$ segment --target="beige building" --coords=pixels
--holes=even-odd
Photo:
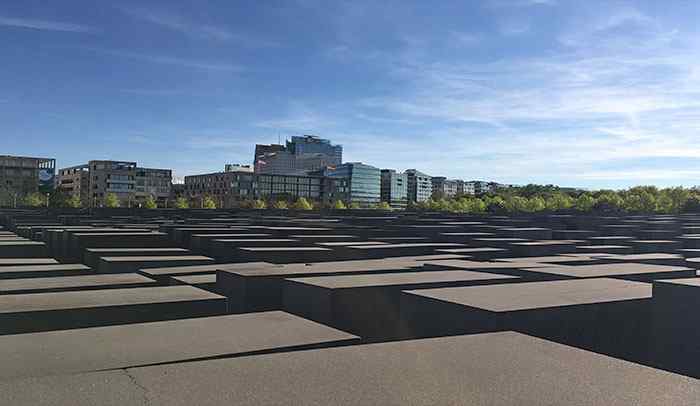
[[[44,194],[53,191],[55,183],[55,159],[49,158],[30,157],[8,156],[0,155],[0,206],[15,206],[20,205],[22,201],[27,195],[38,192]]]
[[[113,194],[117,196],[122,207],[140,207],[148,196],[153,196],[158,202],[160,206],[167,206],[172,186],[172,173],[170,169],[139,168],[136,162],[119,161],[93,160],[84,165],[61,169],[59,173],[59,186],[70,195],[79,195],[85,207],[103,207],[106,195]]]

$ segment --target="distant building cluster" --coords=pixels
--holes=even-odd
[[[480,195],[492,192],[507,185],[483,181],[469,181],[429,175],[416,169],[408,169],[402,172],[392,169],[383,169],[359,162],[343,162],[343,147],[325,139],[310,135],[295,136],[283,144],[256,144],[252,164],[228,163],[221,172],[185,176],[183,184],[173,184],[172,169],[141,168],[136,162],[122,161],[91,160],[86,164],[56,170],[55,159],[0,156],[0,198],[4,198],[0,205],[33,193],[49,193],[56,188],[67,196],[80,198],[82,207],[102,207],[108,195],[117,196],[121,207],[140,207],[149,197],[154,199],[159,207],[172,207],[174,200],[180,197],[195,201],[208,197],[214,200],[218,207],[234,207],[242,201],[258,199],[269,200],[291,200],[303,197],[313,201],[330,204],[339,201],[349,207],[374,207],[384,202],[393,208],[400,209],[432,199],[451,198],[464,195]]]

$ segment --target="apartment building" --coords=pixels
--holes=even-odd
[[[56,162],[54,158],[25,157],[4,155],[0,155],[0,206],[16,206],[21,203],[22,199],[28,195],[34,193],[49,193],[54,190],[55,184],[55,172]]]

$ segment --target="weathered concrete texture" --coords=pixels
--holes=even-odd
[[[443,249],[465,247],[461,244],[453,243],[440,243],[421,242],[417,243],[386,244],[372,245],[361,245],[348,247],[357,253],[356,255],[365,258],[372,259],[392,257],[399,257],[409,255],[428,255],[435,254],[436,250]]]
[[[683,242],[671,240],[634,240],[629,243],[633,248],[635,253],[641,254],[646,253],[674,253],[683,248]]]
[[[71,292],[23,294],[15,295],[0,295],[0,334],[13,334],[110,325],[174,319],[223,314],[226,310],[226,298],[218,295],[189,286],[169,286],[167,287],[151,287]]]
[[[634,250],[632,246],[609,245],[579,245],[575,248],[577,253],[590,254],[594,253],[615,254],[633,254]]]
[[[287,279],[284,283],[283,294],[283,306],[286,311],[356,334],[366,339],[395,339],[399,333],[399,297],[403,289],[421,289],[511,282],[518,281],[516,277],[478,272],[454,270],[452,271],[434,271],[332,276]]]
[[[100,273],[115,273],[136,272],[142,269],[166,267],[205,265],[212,265],[216,262],[212,258],[196,255],[180,255],[176,256],[132,256],[100,257],[97,271]]]
[[[171,277],[188,275],[209,274],[216,273],[217,270],[222,269],[220,270],[231,269],[233,270],[242,269],[265,268],[277,265],[265,262],[251,262],[249,263],[217,264],[213,265],[180,266],[174,267],[153,268],[143,269],[139,273],[164,283],[167,283]]]
[[[621,263],[629,262],[658,265],[677,266],[686,266],[685,258],[681,254],[663,253],[647,253],[641,254],[618,255],[612,254],[599,257],[600,260],[616,263],[623,262]]]
[[[256,238],[269,237],[269,234],[261,233],[218,233],[214,234],[194,234],[190,236],[190,241],[189,248],[195,252],[198,252],[207,255],[211,255],[211,241],[218,239],[227,239],[246,238],[251,239]]]
[[[306,262],[313,262],[330,261],[334,259],[334,250],[321,247],[283,247],[247,247],[235,248],[236,251],[232,257],[235,261],[246,262],[269,262],[278,264],[282,264],[296,262],[300,260]]]
[[[304,245],[300,240],[279,238],[239,238],[237,239],[213,239],[209,244],[211,254],[219,261],[224,262],[234,261],[240,259],[241,254],[239,249],[245,247],[296,247]]]
[[[425,262],[435,258],[440,260],[441,256],[432,256],[422,257],[402,257],[387,259],[328,262],[304,264],[290,264],[256,268],[242,267],[238,269],[230,268],[221,268],[217,273],[217,289],[229,298],[229,310],[233,312],[239,312],[273,310],[281,309],[283,297],[282,290],[284,278],[343,275],[348,274],[358,274],[381,273],[418,270]]]
[[[552,239],[552,230],[547,228],[533,227],[513,227],[511,228],[504,228],[500,230],[501,234],[507,237],[521,238],[525,239],[538,240],[547,240]]]
[[[4,241],[0,241],[0,258],[15,258],[19,257],[32,258],[43,258],[48,256],[48,252],[44,243],[35,241],[23,241],[19,240],[17,241],[8,240]]]
[[[248,314],[207,317],[158,322],[14,335],[0,336],[0,380],[78,373],[218,356],[232,356],[245,353],[324,343],[356,340],[355,336],[282,312]]]
[[[604,278],[569,280],[406,291],[400,298],[401,322],[405,329],[404,336],[413,337],[514,330],[602,353],[639,362],[648,361],[651,284]]]
[[[36,293],[48,292],[69,291],[120,288],[129,288],[151,286],[155,285],[156,281],[141,275],[135,274],[115,274],[113,275],[92,275],[70,276],[38,278],[0,280],[0,295],[5,294]]]
[[[28,265],[39,265],[58,264],[58,261],[52,258],[0,258],[0,267],[5,266]]]
[[[700,386],[697,380],[646,367],[512,332],[354,346],[182,364],[147,367],[108,372],[18,380],[0,383],[0,403],[16,405],[84,406],[89,405],[149,406],[298,405],[468,405],[479,406],[567,405],[588,406],[656,406],[660,405],[695,406],[700,395]]]
[[[69,276],[82,275],[93,272],[90,268],[82,264],[46,264],[44,265],[24,265],[4,266],[0,267],[0,280],[5,279],[29,278],[42,277],[50,277]]]
[[[576,252],[576,244],[583,242],[578,240],[548,240],[544,241],[539,241],[517,242],[509,244],[509,248],[513,255],[518,256],[546,256]]]
[[[659,280],[653,282],[653,315],[654,355],[659,366],[668,369],[678,371],[686,375],[700,377],[700,365],[697,360],[700,356],[700,331],[698,327],[700,320],[697,310],[700,306],[700,278],[687,278],[689,279]]]
[[[680,266],[672,266],[648,264],[636,263],[618,263],[616,264],[586,265],[569,266],[561,265],[557,265],[545,268],[538,268],[537,272],[547,273],[569,277],[578,278],[589,278],[612,277],[635,281],[650,282],[656,279],[671,278],[686,278],[695,276],[696,270],[688,267]]]
[[[446,249],[436,250],[440,253],[458,255],[468,257],[475,260],[486,260],[511,256],[511,254],[509,250],[505,248],[487,247],[479,247],[475,248],[468,248]]]
[[[636,239],[635,237],[625,236],[611,236],[600,236],[592,237],[588,239],[591,245],[619,245],[624,246],[631,241]]]
[[[69,232],[69,254],[71,258],[82,260],[82,256],[84,248],[159,248],[168,247],[172,244],[168,239],[167,234],[156,232],[107,233],[75,233]]]
[[[186,255],[190,253],[190,251],[182,248],[87,248],[83,253],[84,263],[94,269],[97,269],[100,257],[138,256],[169,256]]]

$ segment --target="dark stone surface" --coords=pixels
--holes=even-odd
[[[514,330],[574,346],[638,362],[648,362],[650,346],[649,335],[651,296],[651,284],[603,278],[519,283],[484,286],[405,291],[401,298],[400,309],[404,337],[418,337]]]
[[[240,315],[229,315],[135,324],[4,336],[0,336],[0,358],[4,359],[0,366],[0,381],[12,379],[77,373],[220,356],[232,356],[259,351],[278,350],[291,347],[356,340],[355,336],[282,312],[269,312]]]
[[[156,284],[155,280],[136,274],[116,274],[112,275],[89,275],[71,276],[51,277],[20,279],[10,279],[0,280],[0,295],[11,294],[40,293],[66,291],[91,290],[98,289],[129,288],[152,286]]]
[[[212,258],[196,255],[180,255],[176,256],[132,256],[100,257],[97,271],[100,273],[115,273],[136,272],[143,269],[152,268],[159,268],[169,266],[173,267],[180,266],[213,265],[215,262]]]
[[[365,345],[141,368],[104,372],[18,380],[0,383],[0,403],[9,405],[68,406],[107,405],[111,406],[270,405],[343,405],[430,406],[434,405],[509,406],[540,405],[619,406],[625,405],[648,406],[668,405],[679,406],[696,406],[700,395],[700,386],[696,380],[512,332]]]
[[[189,286],[169,286],[167,287],[148,287],[129,289],[117,289],[73,292],[41,293],[18,295],[0,295],[0,334],[14,334],[111,325],[224,314],[226,310],[226,298]]]

